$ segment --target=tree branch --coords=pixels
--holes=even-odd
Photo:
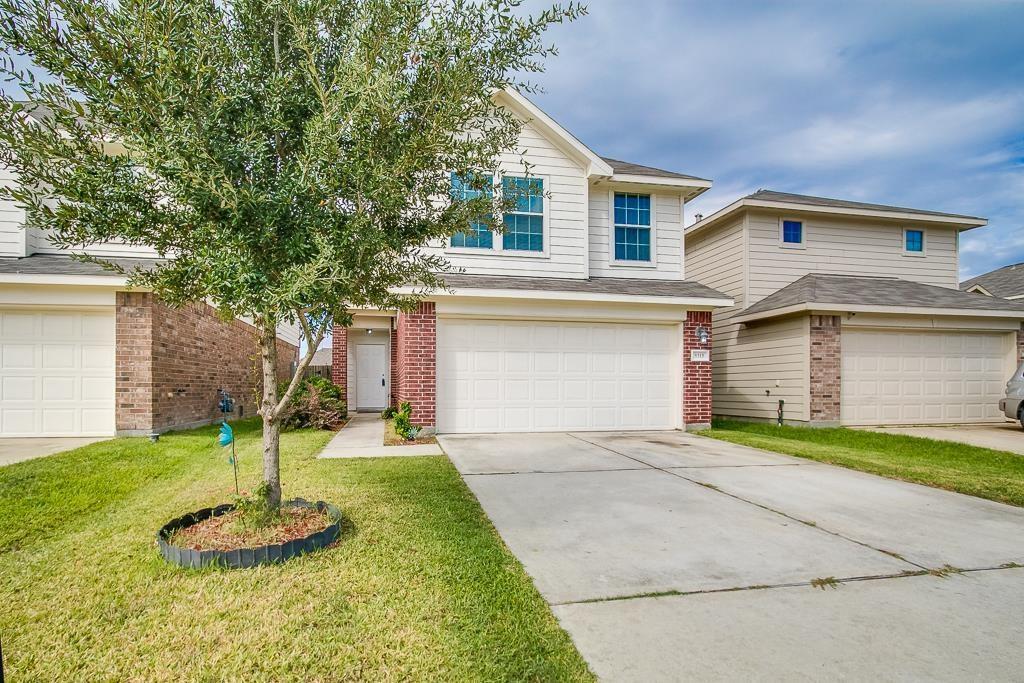
[[[303,378],[304,372],[309,365],[315,353],[321,344],[329,326],[329,319],[313,333],[304,315],[298,316],[304,335],[308,342],[308,347],[305,356],[301,359],[291,380],[284,394],[279,401],[273,412],[275,418],[287,407]]]

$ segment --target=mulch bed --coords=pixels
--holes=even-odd
[[[404,439],[395,432],[393,424],[393,420],[387,420],[385,429],[384,444],[386,446],[421,445],[424,444],[437,444],[436,438],[432,435],[421,437],[411,440]]]
[[[194,550],[215,550],[226,551],[242,548],[283,543],[297,539],[304,538],[324,529],[333,523],[329,515],[314,508],[287,507],[281,509],[281,519],[279,523],[262,529],[243,529],[238,522],[239,513],[235,510],[219,516],[209,518],[198,523],[175,532],[170,541],[173,545]]]

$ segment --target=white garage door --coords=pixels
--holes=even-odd
[[[468,432],[550,431],[586,429],[673,429],[678,408],[678,326],[592,323],[561,323],[440,319],[438,323],[437,350],[437,407],[438,431],[451,433]]]
[[[115,322],[113,312],[0,310],[0,436],[105,436],[114,434],[115,374]]]
[[[1004,418],[997,408],[1007,380],[1012,372],[1014,339],[1010,333],[912,332],[906,331],[860,331],[847,328],[842,331],[842,422],[846,424],[917,424],[997,421]]]

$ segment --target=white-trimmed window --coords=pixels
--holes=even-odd
[[[903,228],[903,254],[910,256],[924,256],[926,248],[926,235],[924,229],[920,228]]]
[[[625,192],[613,192],[612,197],[612,262],[621,265],[653,265],[655,252],[653,209],[653,197],[649,194]]]
[[[503,197],[514,198],[516,203],[514,209],[505,213],[503,217],[504,230],[502,234],[502,250],[510,251],[544,252],[544,182],[542,178],[530,177],[504,176],[502,180]]]
[[[804,248],[806,238],[804,221],[790,218],[781,218],[779,225],[779,236],[781,246],[788,248]]]

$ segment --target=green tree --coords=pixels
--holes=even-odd
[[[522,123],[493,103],[493,93],[504,88],[533,91],[529,78],[555,50],[541,40],[548,26],[576,18],[586,10],[577,4],[556,5],[530,16],[520,11],[521,0],[0,0],[0,42],[7,52],[1,69],[10,90],[19,87],[28,103],[0,97],[0,162],[18,173],[20,184],[3,191],[27,210],[30,223],[49,232],[56,244],[69,248],[110,240],[154,247],[166,260],[153,269],[128,272],[131,285],[149,288],[170,306],[208,300],[226,317],[249,317],[258,329],[262,372],[263,470],[270,505],[280,505],[279,431],[281,419],[305,367],[332,323],[351,323],[351,308],[409,308],[418,296],[438,286],[447,262],[421,250],[429,241],[444,239],[493,209],[488,193],[464,202],[451,197],[452,172],[482,187],[503,152],[515,149]],[[308,349],[293,380],[281,396],[277,391],[275,330],[283,322],[301,325]],[[418,295],[399,296],[396,287],[414,285]]]

